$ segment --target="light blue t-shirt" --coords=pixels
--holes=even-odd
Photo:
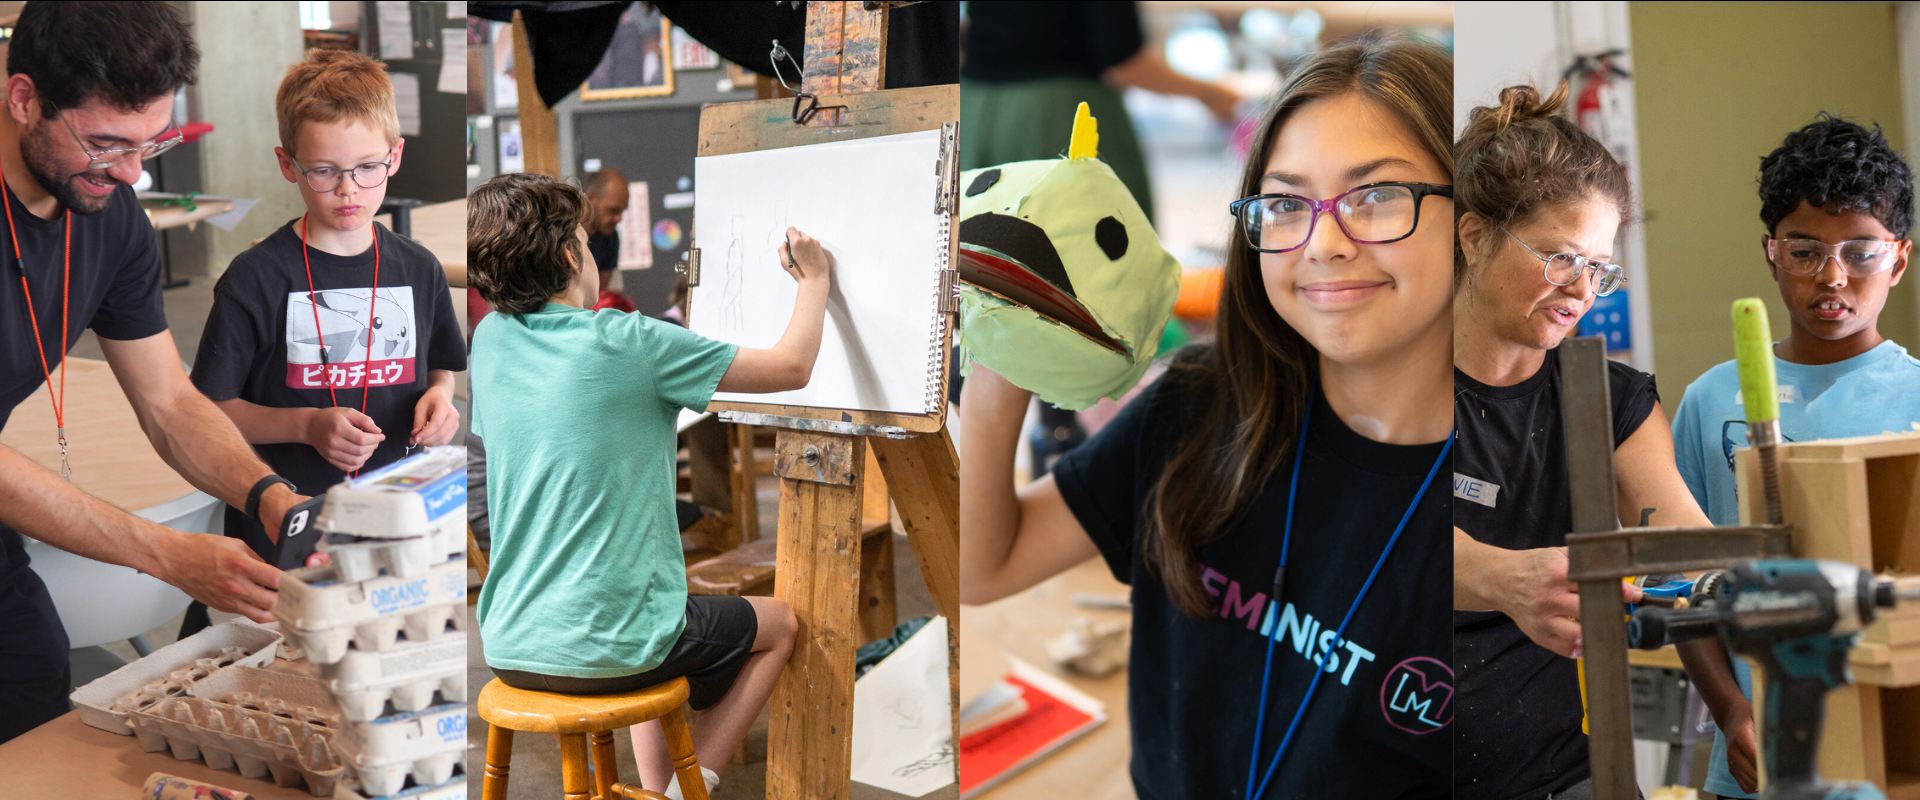
[[[1814,366],[1795,364],[1775,358],[1782,437],[1797,442],[1911,431],[1920,419],[1920,363],[1890,339],[1862,354],[1834,364]],[[1673,422],[1676,463],[1687,486],[1714,525],[1737,525],[1739,514],[1730,451],[1748,445],[1735,362],[1729,361],[1711,368],[1687,388]],[[1756,797],[1741,790],[1728,769],[1726,735],[1717,731],[1704,790],[1720,795],[1743,798]],[[1751,672],[1743,659],[1733,658],[1733,671],[1743,693],[1752,698]]]
[[[550,303],[534,314],[491,314],[477,327],[472,346],[472,430],[486,442],[492,543],[490,570],[476,606],[488,665],[496,668],[582,678],[622,677],[651,670],[664,661],[685,625],[686,583],[675,508],[676,417],[681,407],[704,410],[737,349],[663,321],[610,309],[596,312]]]

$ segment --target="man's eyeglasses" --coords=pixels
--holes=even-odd
[[[1359,244],[1385,244],[1405,239],[1416,231],[1422,200],[1428,196],[1453,197],[1452,186],[1424,183],[1382,182],[1357,187],[1328,200],[1318,200],[1290,194],[1264,194],[1241,199],[1230,204],[1230,213],[1237,217],[1250,248],[1263,253],[1283,253],[1299,249],[1309,241],[1321,212],[1330,212],[1338,226],[1349,239]]]
[[[1833,245],[1810,239],[1776,239],[1769,237],[1766,244],[1767,255],[1774,265],[1791,274],[1804,277],[1819,274],[1829,258],[1835,260],[1849,276],[1860,278],[1867,277],[1890,269],[1898,259],[1900,241],[1876,240],[1852,240]]]
[[[1728,469],[1732,471],[1735,467],[1734,452],[1736,448],[1750,446],[1743,436],[1740,441],[1734,441],[1733,432],[1737,429],[1744,433],[1747,423],[1743,420],[1729,420],[1722,423],[1722,435],[1723,453],[1725,457]],[[1782,434],[1782,440],[1789,443],[1795,441]]]
[[[364,189],[376,188],[384,182],[390,173],[391,162],[372,162],[359,165],[347,170],[329,166],[319,166],[309,169],[304,167],[289,154],[289,158],[300,172],[310,188],[319,193],[332,192],[339,186],[344,175],[350,174],[354,184]]]
[[[168,128],[163,130],[163,135],[143,145],[131,148],[109,148],[96,151],[83,140],[60,110],[43,100],[43,105],[62,121],[76,142],[89,157],[89,169],[107,169],[131,156],[147,159],[154,158],[184,141],[184,132],[178,128],[170,113]],[[166,130],[172,130],[173,136],[164,135]]]
[[[1591,285],[1596,296],[1607,296],[1625,284],[1624,267],[1571,253],[1559,252],[1542,255],[1505,228],[1501,227],[1502,231],[1536,258],[1542,260],[1544,276],[1552,284],[1558,286],[1569,286],[1590,270],[1592,274]]]

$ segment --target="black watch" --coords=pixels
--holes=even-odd
[[[297,493],[297,489],[291,481],[275,474],[269,474],[258,481],[251,489],[246,502],[245,512],[247,517],[255,520],[265,527],[265,521],[259,517],[259,509],[262,496],[269,487],[276,484],[284,485]]]

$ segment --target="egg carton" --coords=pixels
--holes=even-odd
[[[117,734],[134,735],[129,723],[132,713],[149,708],[165,698],[183,696],[194,684],[217,671],[230,666],[263,667],[271,664],[282,641],[281,634],[241,620],[213,626],[155,651],[75,690],[70,696],[85,725]]]
[[[417,712],[434,705],[433,696],[438,693],[442,703],[459,703],[465,700],[467,664],[466,655],[467,639],[463,636],[443,636],[432,640],[400,643],[381,651],[347,650],[339,661],[319,664],[320,679],[333,694],[348,719],[357,722],[371,721],[386,715],[387,703],[391,702],[396,712]],[[465,615],[455,617],[456,629],[465,630]]]
[[[455,772],[449,780],[436,785],[413,785],[392,794],[383,796],[368,793],[357,781],[351,773],[345,774],[335,783],[333,800],[466,800],[468,793],[467,777],[463,766]]]
[[[402,579],[416,579],[425,575],[435,566],[465,555],[464,528],[449,527],[428,535],[400,538],[369,537],[339,532],[325,532],[315,547],[318,551],[328,553],[342,580],[352,583],[367,581],[386,575]]]
[[[464,606],[466,595],[465,560],[463,556],[429,567],[427,574],[406,579],[392,574],[355,582],[347,580],[336,565],[330,564],[287,571],[283,576],[273,614],[285,627],[307,633],[353,626],[383,618],[394,618],[429,606],[453,604]]]
[[[304,781],[311,794],[326,797],[347,766],[334,749],[343,726],[342,715],[320,681],[300,675],[245,667],[223,669],[193,687],[187,695],[170,697],[130,717],[135,734],[145,751],[169,750],[177,760],[204,760],[211,769],[235,769],[246,778],[269,778],[285,788]]]
[[[436,786],[446,782],[457,768],[465,769],[467,705],[462,701],[435,706],[416,712],[403,712],[367,722],[351,723],[346,736],[337,739],[340,757],[365,791],[377,795],[390,795],[401,791],[410,777],[415,785]]]
[[[467,483],[465,449],[458,446],[436,446],[383,468],[330,488],[315,524],[320,530],[359,537],[391,539],[431,536],[446,529],[460,530],[464,527]]]

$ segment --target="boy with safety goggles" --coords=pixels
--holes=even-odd
[[[1788,311],[1789,335],[1774,346],[1783,437],[1795,442],[1909,430],[1920,417],[1920,362],[1878,332],[1877,321],[1891,290],[1904,276],[1912,245],[1912,170],[1879,131],[1822,113],[1762,160],[1760,182],[1764,251]],[[1744,419],[1735,363],[1729,361],[1713,367],[1688,387],[1674,421],[1675,460],[1689,488],[1716,526],[1738,523],[1732,461],[1722,451],[1744,445]],[[1680,654],[1718,725],[1705,791],[1728,797],[1752,798],[1757,788],[1756,738],[1750,673],[1744,661],[1730,660],[1718,640],[1702,640]]]

